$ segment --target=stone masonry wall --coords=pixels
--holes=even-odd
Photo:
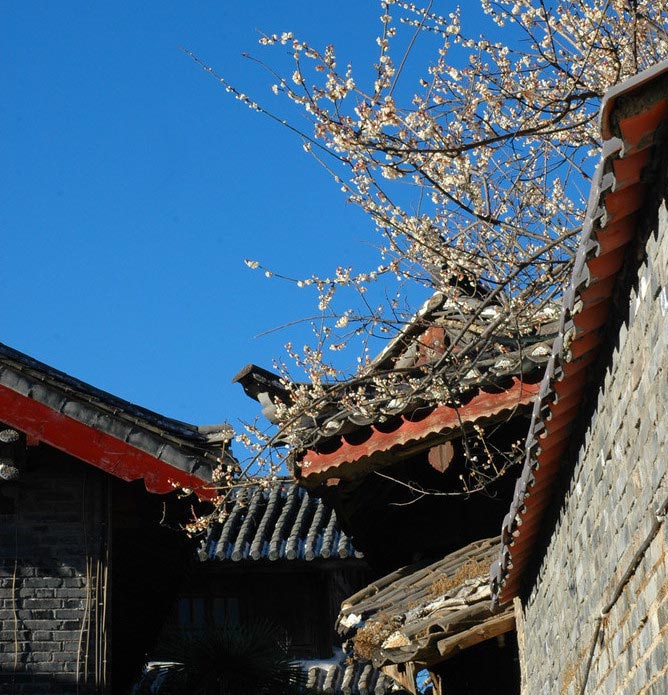
[[[593,418],[573,472],[571,483],[533,591],[524,605],[523,631],[525,644],[522,656],[524,695],[575,694],[620,695],[632,694],[667,695],[668,683],[668,521],[657,517],[656,511],[668,497],[668,214],[664,201],[659,212],[658,237],[655,229],[647,244],[647,260],[639,270],[638,281],[630,297],[630,320],[622,327],[610,370],[606,373]],[[600,621],[600,630],[594,642],[598,620],[604,608],[614,601],[611,610]],[[592,667],[586,676],[590,654]]]
[[[105,656],[102,613],[104,607],[104,582],[106,483],[103,473],[45,446],[29,447],[16,463],[20,474],[17,480],[0,484],[0,693],[40,695],[44,693],[101,693],[102,665]]]

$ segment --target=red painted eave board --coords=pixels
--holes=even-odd
[[[322,453],[308,449],[302,460],[302,478],[324,474],[328,477],[338,475],[340,466],[347,466],[368,458],[379,452],[385,452],[431,436],[459,428],[463,424],[477,422],[531,403],[538,392],[540,384],[528,384],[514,378],[513,385],[501,393],[488,393],[481,391],[465,405],[458,408],[443,405],[436,408],[427,416],[419,420],[402,419],[402,423],[394,430],[387,432],[374,428],[368,438],[362,444],[353,444],[342,440],[340,447],[331,453]]]
[[[0,384],[0,419],[6,424],[24,433],[30,438],[43,442],[72,456],[126,481],[143,479],[147,490],[151,492],[163,494],[175,490],[174,485],[193,489],[201,499],[214,499],[215,490],[206,488],[207,483],[196,476],[170,465],[127,443],[75,420]]]
[[[558,464],[558,453],[566,449],[562,434],[568,431],[567,420],[578,416],[585,381],[583,367],[599,359],[600,343],[598,333],[609,317],[605,299],[611,297],[617,276],[626,259],[627,245],[634,237],[648,185],[642,178],[646,166],[654,155],[647,149],[660,140],[665,141],[665,132],[660,126],[668,121],[668,98],[663,97],[653,104],[643,104],[639,97],[647,85],[668,73],[668,60],[610,90],[604,100],[601,122],[604,141],[614,136],[611,126],[611,117],[616,100],[621,96],[636,95],[642,107],[637,115],[620,118],[619,127],[624,146],[621,155],[618,148],[610,156],[615,178],[615,189],[598,200],[605,206],[606,215],[602,218],[603,228],[594,231],[593,237],[599,244],[597,255],[587,260],[588,286],[578,288],[577,299],[583,302],[584,310],[572,318],[578,332],[571,356],[578,358],[562,364],[564,377],[551,385],[557,396],[556,408],[561,416],[555,419],[556,429],[550,427],[550,421],[545,422],[545,436],[538,441],[537,468],[533,473],[536,482],[523,501],[522,523],[512,531],[513,540],[507,548],[507,566],[502,572],[499,603],[505,603],[518,594],[523,573],[534,550],[534,545],[545,507],[549,504],[553,470]]]
[[[652,106],[642,111],[634,116],[624,118],[620,120],[619,125],[627,154],[636,150],[645,148],[652,144],[655,133],[660,124],[668,118],[668,100],[663,99]]]

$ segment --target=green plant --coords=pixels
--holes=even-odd
[[[191,633],[172,632],[165,637],[155,651],[155,657],[177,663],[170,678],[166,680],[159,693],[167,695],[247,695],[251,693],[281,695],[302,692],[305,679],[300,666],[289,658],[278,628],[265,620],[241,624],[207,628]]]

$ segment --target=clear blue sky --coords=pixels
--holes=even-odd
[[[257,46],[258,31],[300,30],[314,42],[333,41],[357,55],[373,50],[378,10],[375,2],[343,2],[336,5],[303,1],[94,3],[70,1],[3,3],[0,15],[2,54],[2,153],[0,215],[3,267],[0,284],[3,301],[1,341],[108,391],[168,415],[200,424],[251,417],[258,410],[229,379],[250,360],[268,367],[297,329],[260,339],[256,334],[309,313],[308,297],[296,288],[247,269],[242,259],[254,257],[295,276],[314,270],[326,271],[357,251],[357,242],[370,234],[364,215],[345,205],[341,194],[291,134],[232,100],[221,87],[178,49],[186,46],[246,91],[273,106],[279,100],[267,89],[271,81],[260,68],[241,56],[245,50],[272,60],[271,52]]]
[[[281,103],[270,91],[271,78],[241,54],[246,51],[272,61],[281,56],[257,45],[258,33],[291,30],[318,46],[334,42],[342,61],[352,59],[354,65],[373,62],[380,9],[374,0],[202,2],[37,2],[3,3],[0,12],[2,162],[0,188],[2,342],[107,391],[170,416],[200,424],[252,418],[259,410],[230,379],[248,361],[269,367],[288,339],[300,340],[300,328],[258,339],[257,334],[310,313],[312,300],[303,291],[245,268],[243,258],[257,259],[291,276],[331,272],[339,262],[363,267],[370,257],[371,222],[350,205],[292,134],[235,101],[178,48],[187,47],[253,97],[271,106]]]

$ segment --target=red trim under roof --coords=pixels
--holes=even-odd
[[[665,82],[668,66],[668,60],[611,89],[605,97],[601,110],[601,130],[605,142],[603,155],[593,184],[582,238],[572,277],[571,285],[564,298],[563,328],[554,348],[534,410],[524,466],[510,510],[503,523],[501,553],[498,561],[491,568],[491,579],[495,603],[504,604],[519,595],[523,577],[539,536],[545,511],[553,496],[553,486],[563,462],[567,460],[573,424],[579,416],[583,398],[588,387],[586,376],[589,367],[600,358],[601,340],[600,331],[608,321],[611,299],[618,274],[626,262],[628,246],[639,230],[640,216],[651,183],[641,176],[647,164],[652,162],[654,144],[666,141],[663,128],[668,122],[668,89]],[[633,95],[635,108],[614,113],[617,98]],[[621,139],[614,137],[615,126]]]
[[[497,419],[501,414],[510,413],[518,407],[529,405],[534,400],[541,384],[526,383],[514,377],[512,385],[501,392],[490,393],[480,390],[467,404],[457,407],[442,405],[430,410],[421,418],[415,412],[399,417],[396,425],[390,429],[379,424],[368,427],[364,441],[355,443],[354,438],[361,438],[359,429],[348,440],[345,435],[340,438],[340,445],[334,452],[324,453],[308,449],[301,459],[301,479],[307,484],[333,477],[342,478],[357,474],[373,456],[436,435],[441,435],[460,429],[462,425],[480,422],[493,418]]]
[[[156,493],[168,493],[179,487],[191,488],[201,499],[214,499],[217,493],[201,479],[194,475],[181,470],[123,441],[75,420],[0,384],[0,409],[3,423],[24,433],[30,438],[44,442],[58,449],[125,481],[143,479],[148,491]]]

